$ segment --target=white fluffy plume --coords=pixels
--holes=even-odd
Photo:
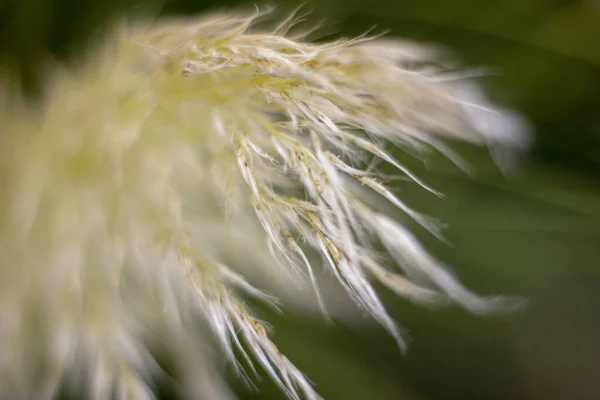
[[[53,73],[42,104],[26,105],[4,83],[0,103],[2,134],[0,161],[0,397],[8,399],[50,399],[64,386],[86,391],[92,399],[153,399],[153,381],[161,372],[151,349],[162,347],[175,364],[184,397],[222,400],[230,396],[212,362],[211,334],[241,374],[258,362],[292,399],[319,399],[306,378],[271,342],[262,323],[253,317],[239,296],[252,296],[271,303],[275,300],[255,288],[226,260],[229,249],[251,248],[270,259],[255,267],[309,282],[320,300],[319,276],[323,269],[333,275],[353,300],[377,320],[403,345],[399,330],[386,311],[371,283],[375,279],[398,294],[420,303],[455,302],[477,313],[495,307],[495,300],[478,297],[465,288],[432,257],[406,228],[365,201],[365,193],[378,194],[426,228],[436,231],[433,222],[408,207],[383,181],[371,164],[380,159],[424,189],[436,193],[386,150],[386,143],[419,151],[433,147],[452,156],[440,140],[449,137],[484,145],[521,143],[522,135],[516,118],[493,109],[437,67],[421,69],[421,49],[390,40],[363,38],[313,44],[287,33],[295,21],[294,15],[270,32],[253,29],[256,16],[221,15],[195,20],[175,20],[120,29],[83,67]]]

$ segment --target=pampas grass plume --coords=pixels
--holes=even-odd
[[[0,105],[3,143],[0,152],[0,397],[6,399],[51,399],[64,387],[83,391],[89,399],[152,399],[162,370],[152,350],[161,347],[174,363],[182,397],[209,399],[233,398],[215,366],[215,353],[225,355],[244,377],[258,366],[278,384],[290,399],[320,399],[310,382],[272,343],[266,325],[255,317],[243,299],[249,296],[278,307],[278,300],[253,286],[240,268],[227,262],[230,249],[252,249],[263,261],[253,263],[248,253],[248,268],[260,269],[270,277],[284,276],[310,285],[316,302],[327,312],[320,280],[324,272],[333,277],[355,303],[388,330],[402,348],[405,344],[400,330],[388,314],[373,285],[376,281],[403,297],[421,304],[455,303],[479,314],[502,306],[502,297],[480,297],[467,289],[422,247],[408,228],[373,205],[369,198],[377,195],[437,235],[437,223],[409,207],[389,186],[374,166],[377,161],[391,165],[402,176],[435,195],[442,195],[406,168],[389,148],[398,146],[419,154],[434,148],[459,161],[443,143],[448,137],[484,146],[520,145],[525,137],[518,118],[490,105],[471,84],[432,63],[425,48],[393,40],[367,36],[320,43],[307,42],[305,33],[293,29],[299,16],[296,12],[273,29],[258,29],[255,24],[265,13],[247,14],[230,13],[122,26],[79,67],[52,71],[43,101],[32,107],[4,80]]]

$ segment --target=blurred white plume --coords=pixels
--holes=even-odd
[[[150,350],[159,346],[173,359],[184,398],[221,399],[231,396],[212,362],[211,334],[240,373],[258,363],[292,399],[319,399],[306,377],[271,343],[263,324],[255,318],[239,296],[251,296],[275,304],[275,300],[249,284],[236,265],[226,265],[231,252],[246,251],[248,267],[272,278],[287,276],[312,285],[315,298],[321,299],[320,276],[324,269],[334,276],[354,302],[381,323],[404,346],[399,330],[386,311],[371,283],[374,279],[407,299],[427,304],[451,301],[477,313],[496,308],[498,299],[481,298],[469,291],[433,259],[406,228],[365,201],[365,194],[376,193],[434,233],[436,224],[407,206],[371,167],[374,160],[383,160],[425,190],[435,193],[386,149],[387,143],[421,152],[432,147],[451,155],[441,141],[447,136],[483,145],[518,144],[525,138],[518,120],[489,106],[481,96],[433,68],[419,68],[425,54],[418,46],[366,37],[315,44],[289,33],[295,22],[295,14],[271,31],[255,31],[253,23],[259,14],[246,16],[231,14],[122,27],[83,67],[53,73],[41,106],[18,102],[8,83],[3,83],[0,111],[3,144],[0,148],[0,397],[8,399],[50,399],[64,385],[85,391],[92,399],[153,399],[153,382],[162,372]],[[381,243],[387,254],[374,249]]]

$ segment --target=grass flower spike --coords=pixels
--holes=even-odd
[[[378,160],[390,165],[411,182],[437,194],[389,152],[389,144],[420,152],[432,147],[454,158],[441,140],[453,138],[488,146],[521,144],[521,124],[509,113],[494,108],[459,76],[436,66],[422,48],[395,41],[367,37],[309,44],[302,34],[294,36],[295,14],[273,30],[257,30],[257,15],[224,14],[193,20],[175,20],[123,27],[80,68],[52,72],[42,104],[20,102],[8,83],[3,84],[0,107],[3,143],[0,153],[0,399],[51,399],[62,389],[83,390],[91,399],[151,399],[162,370],[155,352],[167,354],[185,398],[218,399],[232,397],[215,367],[213,337],[241,375],[259,365],[291,399],[319,399],[308,380],[270,341],[265,325],[256,319],[242,299],[247,295],[278,306],[275,299],[254,287],[238,267],[228,262],[231,249],[251,248],[247,263],[271,276],[288,275],[311,286],[322,307],[320,278],[326,270],[355,301],[405,346],[399,329],[386,311],[373,286],[374,280],[414,302],[429,304],[451,301],[477,313],[497,307],[498,298],[481,298],[464,287],[431,256],[402,224],[374,207],[368,196],[378,195],[435,233],[435,223],[407,206],[387,185],[374,166]]]

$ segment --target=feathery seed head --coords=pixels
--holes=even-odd
[[[372,284],[376,280],[398,294],[418,303],[433,304],[452,301],[478,313],[497,307],[498,299],[481,298],[464,287],[434,259],[405,227],[364,200],[365,193],[376,193],[434,233],[437,225],[403,203],[372,167],[374,160],[386,162],[423,189],[438,194],[386,150],[386,142],[418,151],[433,147],[453,157],[442,141],[445,136],[484,145],[520,144],[525,137],[517,118],[492,108],[479,93],[439,67],[421,68],[423,49],[391,40],[364,37],[316,44],[290,34],[294,15],[272,31],[255,31],[252,24],[260,14],[245,16],[228,14],[197,20],[175,20],[118,30],[108,45],[79,70],[55,73],[42,106],[34,109],[4,97],[0,108],[4,145],[0,150],[0,397],[50,399],[64,382],[83,386],[92,398],[153,399],[152,382],[161,371],[151,350],[162,346],[172,358],[190,397],[219,399],[231,396],[212,366],[208,330],[219,340],[221,350],[241,372],[258,362],[292,399],[319,399],[306,377],[271,343],[264,324],[256,319],[241,299],[249,295],[277,306],[275,299],[256,289],[238,269],[226,264],[231,249],[252,248],[257,255],[250,267],[272,276],[289,275],[312,286],[319,305],[326,311],[319,280],[323,268],[333,275],[355,303],[368,312],[404,346],[399,329],[387,313]],[[399,269],[393,269],[374,248],[380,242]]]

